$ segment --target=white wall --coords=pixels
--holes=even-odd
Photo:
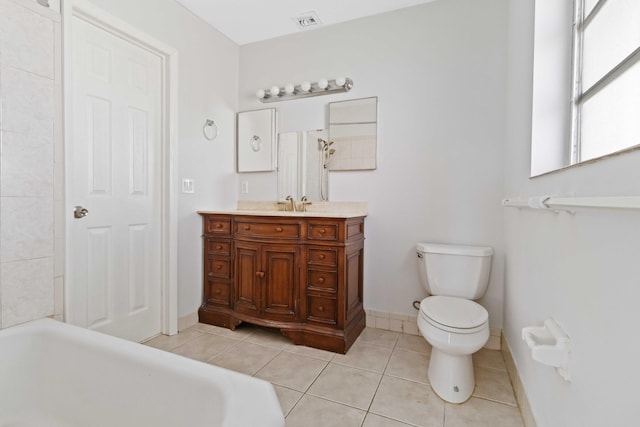
[[[178,50],[179,59],[178,130],[178,174],[180,178],[192,178],[195,182],[195,194],[179,194],[178,209],[178,275],[179,299],[178,316],[193,314],[201,304],[202,292],[202,224],[196,210],[219,208],[234,208],[237,198],[237,177],[235,173],[235,114],[238,110],[238,46],[174,1],[170,0],[90,0],[96,5]],[[202,128],[206,118],[214,119],[220,130],[219,136],[213,141],[207,141],[203,135]]]
[[[622,426],[636,424],[640,416],[637,385],[640,374],[640,344],[635,330],[640,323],[640,311],[637,306],[640,296],[640,215],[636,212],[606,211],[582,211],[572,215],[527,210],[505,209],[506,252],[505,307],[504,331],[539,427],[557,427]],[[548,194],[592,196],[640,195],[640,152],[629,153],[529,180],[531,129],[531,102],[534,1],[511,0],[509,21],[509,93],[508,102],[505,187],[506,196],[526,196]],[[520,335],[522,326],[541,325],[546,317],[554,317],[572,339],[571,383],[564,382],[553,369],[534,362]]]
[[[500,204],[503,192],[507,1],[501,0],[446,0],[240,47],[240,110],[276,107],[279,113],[279,130],[283,132],[326,127],[327,104],[333,101],[373,96],[378,96],[379,162],[377,171],[349,172],[332,172],[330,179],[330,201],[368,201],[370,214],[366,221],[365,264],[365,307],[377,311],[415,315],[411,302],[425,296],[417,274],[415,244],[421,241],[445,242],[493,246],[496,251],[489,290],[482,303],[489,309],[492,327],[502,328],[503,278],[503,210]],[[352,77],[355,87],[347,94],[262,104],[254,96],[256,89],[342,75]],[[249,181],[249,194],[241,196],[246,199],[276,199],[276,173],[241,174],[240,181]]]

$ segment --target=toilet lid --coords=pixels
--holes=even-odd
[[[420,309],[423,314],[432,320],[442,325],[454,328],[465,329],[469,329],[478,327],[488,321],[488,313],[486,309],[473,301],[455,297],[441,296],[433,296],[424,299],[420,305]]]

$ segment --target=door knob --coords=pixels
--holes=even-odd
[[[75,206],[74,213],[74,218],[79,219],[84,217],[88,215],[89,211],[81,206]]]

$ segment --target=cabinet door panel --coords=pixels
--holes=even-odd
[[[258,274],[261,270],[259,268],[259,245],[247,243],[237,243],[235,251],[235,278],[234,307],[237,312],[258,317],[260,310],[260,278]]]
[[[363,251],[361,243],[358,247],[346,254],[346,272],[345,276],[346,284],[345,288],[346,292],[345,298],[347,311],[346,316],[348,321],[355,316],[362,310],[363,292],[363,279],[362,275],[363,267]]]
[[[297,310],[299,266],[299,250],[297,245],[287,246],[280,246],[264,245],[262,248],[262,266],[265,272],[263,288],[264,292],[264,311],[263,318],[282,321],[288,321],[295,320]]]

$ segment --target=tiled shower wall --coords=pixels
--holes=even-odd
[[[0,0],[0,327],[4,328],[31,320],[48,316],[62,317],[62,294],[64,255],[63,198],[64,152],[62,147],[61,68],[61,43],[60,14],[29,0]]]

